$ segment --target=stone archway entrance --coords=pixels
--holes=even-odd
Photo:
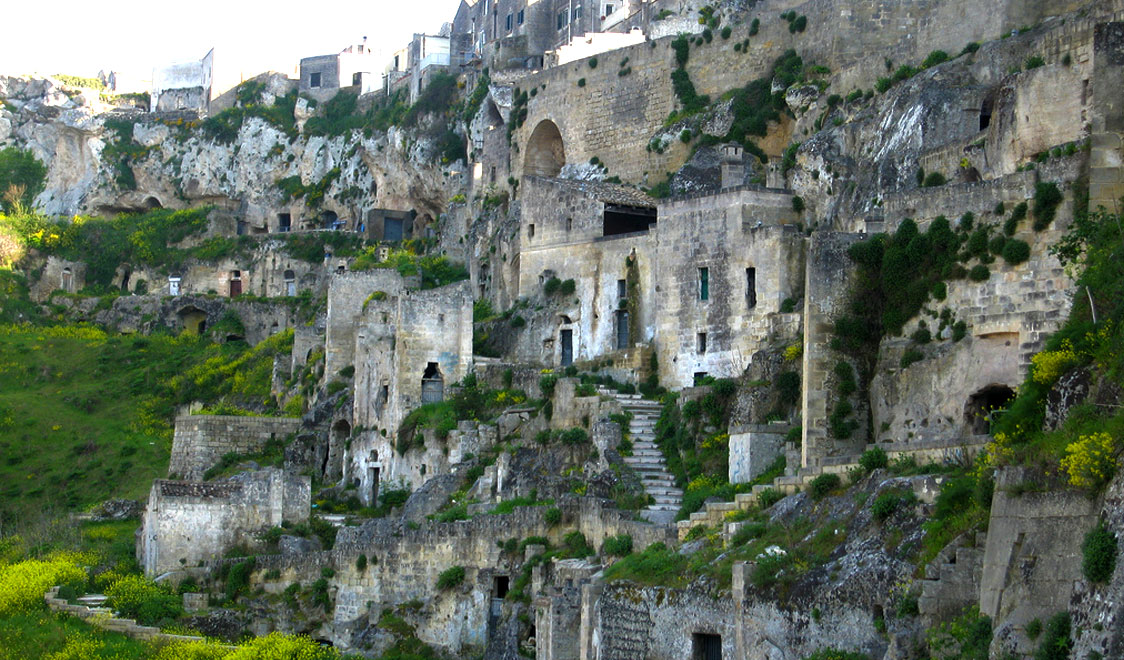
[[[566,162],[563,140],[558,127],[553,121],[544,120],[537,125],[532,133],[525,149],[524,174],[528,175],[552,177],[557,176]]]

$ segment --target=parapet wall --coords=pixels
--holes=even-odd
[[[287,435],[297,432],[302,424],[300,418],[285,418],[203,415],[187,415],[176,419],[171,456],[168,473],[170,477],[192,480],[201,480],[206,471],[218,463],[225,453],[247,454],[259,451],[271,440],[283,441]]]

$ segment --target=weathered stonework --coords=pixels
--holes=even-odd
[[[202,479],[204,473],[219,462],[226,453],[251,454],[261,450],[270,441],[281,443],[299,430],[302,421],[298,418],[285,418],[207,415],[190,415],[177,418],[168,473],[171,478],[193,481]]]

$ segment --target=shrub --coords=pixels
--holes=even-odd
[[[605,571],[605,580],[610,581],[626,579],[646,584],[675,584],[680,581],[688,559],[660,541],[650,545],[641,552],[631,554],[614,564]]]
[[[842,483],[841,479],[838,474],[828,473],[826,474],[821,474],[810,482],[809,487],[809,492],[812,498],[816,500],[821,499],[832,491],[841,487]]]
[[[1118,468],[1114,438],[1108,432],[1097,432],[1087,435],[1081,435],[1077,441],[1066,446],[1066,455],[1061,462],[1061,466],[1069,476],[1069,484],[1079,487],[1100,490],[1115,475]]]
[[[1023,240],[1012,239],[1005,242],[1002,251],[1002,256],[1005,261],[1010,264],[1015,265],[1022,263],[1028,260],[1030,255],[1030,246]]]
[[[555,525],[562,521],[562,511],[557,507],[551,507],[544,512],[544,520],[550,525]]]
[[[869,472],[879,469],[887,467],[888,463],[888,457],[885,451],[879,447],[873,447],[864,451],[859,460],[859,463],[863,469]]]
[[[64,555],[48,560],[37,560],[31,559],[8,565],[0,565],[0,616],[5,617],[39,610],[44,607],[43,596],[51,586],[71,583],[86,582],[86,572],[76,564],[75,557]]]
[[[457,565],[449,568],[441,572],[438,577],[436,585],[439,590],[449,589],[459,585],[465,580],[465,567]]]
[[[1064,198],[1057,184],[1053,182],[1041,182],[1036,185],[1034,200],[1034,214],[1035,218],[1034,231],[1042,231],[1051,224],[1056,214],[1056,209]]]
[[[785,494],[778,490],[772,488],[768,488],[758,493],[757,498],[758,505],[763,509],[767,509],[777,502],[784,498]]]
[[[619,534],[621,535],[606,538],[602,547],[602,554],[609,556],[625,557],[633,552],[633,538],[628,534]]]
[[[141,576],[129,575],[122,577],[111,584],[105,591],[107,598],[107,605],[126,617],[135,619],[145,625],[151,625],[165,619],[174,618],[183,612],[181,598],[153,582]]]
[[[577,86],[581,87],[585,87],[586,85],[586,80],[583,76],[583,78],[580,78],[577,82]]]
[[[1043,626],[1041,620],[1037,618],[1035,618],[1027,624],[1025,629],[1028,639],[1034,640],[1038,638],[1042,632]]]
[[[823,648],[802,659],[805,660],[870,660],[870,656],[864,653],[847,651],[830,648]]]
[[[930,172],[924,179],[922,183],[923,187],[936,187],[944,185],[948,182],[946,178],[941,172]]]
[[[949,55],[945,51],[939,50],[933,50],[921,64],[922,68],[931,68],[947,61],[950,59]]]
[[[1117,549],[1118,545],[1116,535],[1112,532],[1101,522],[1086,534],[1082,547],[1083,558],[1082,565],[1082,571],[1088,581],[1096,583],[1107,583],[1115,569]]]
[[[888,519],[897,509],[901,503],[901,499],[897,494],[891,493],[886,493],[876,498],[871,507],[871,513],[875,520],[882,522]]]
[[[805,203],[801,196],[793,196],[792,201],[792,206],[794,212],[801,213],[805,210]]]
[[[1030,57],[1026,60],[1024,65],[1026,70],[1030,70],[1044,66],[1045,62],[1044,58],[1038,55],[1035,55]]]
[[[361,553],[357,558],[356,563],[356,570],[361,573],[365,571],[368,565],[368,560],[366,554]]]
[[[900,360],[900,368],[905,369],[914,363],[915,363],[924,359],[924,353],[917,349],[913,348],[908,348],[903,354]]]
[[[981,264],[977,264],[970,269],[968,276],[970,280],[978,282],[986,281],[990,276],[990,271],[986,265]]]
[[[795,33],[802,33],[806,29],[807,23],[807,18],[804,14],[794,19],[790,26],[790,32]]]
[[[560,284],[559,291],[560,295],[573,295],[576,289],[576,285],[575,280],[571,279],[567,279]]]
[[[1071,623],[1068,612],[1063,611],[1054,615],[1047,623],[1039,646],[1034,655],[1034,660],[1066,660],[1073,645],[1070,635]]]

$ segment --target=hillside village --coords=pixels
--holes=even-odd
[[[156,70],[148,90],[123,92],[111,71],[100,78],[0,76],[0,644],[16,657],[708,659],[835,660],[1124,658],[1118,537],[1124,528],[1124,480],[1117,473],[1124,442],[1124,236],[1119,217],[1124,190],[1124,1],[465,0],[438,34],[418,34],[387,63],[365,41],[301,61],[297,78],[269,71],[224,90],[212,55]]]

